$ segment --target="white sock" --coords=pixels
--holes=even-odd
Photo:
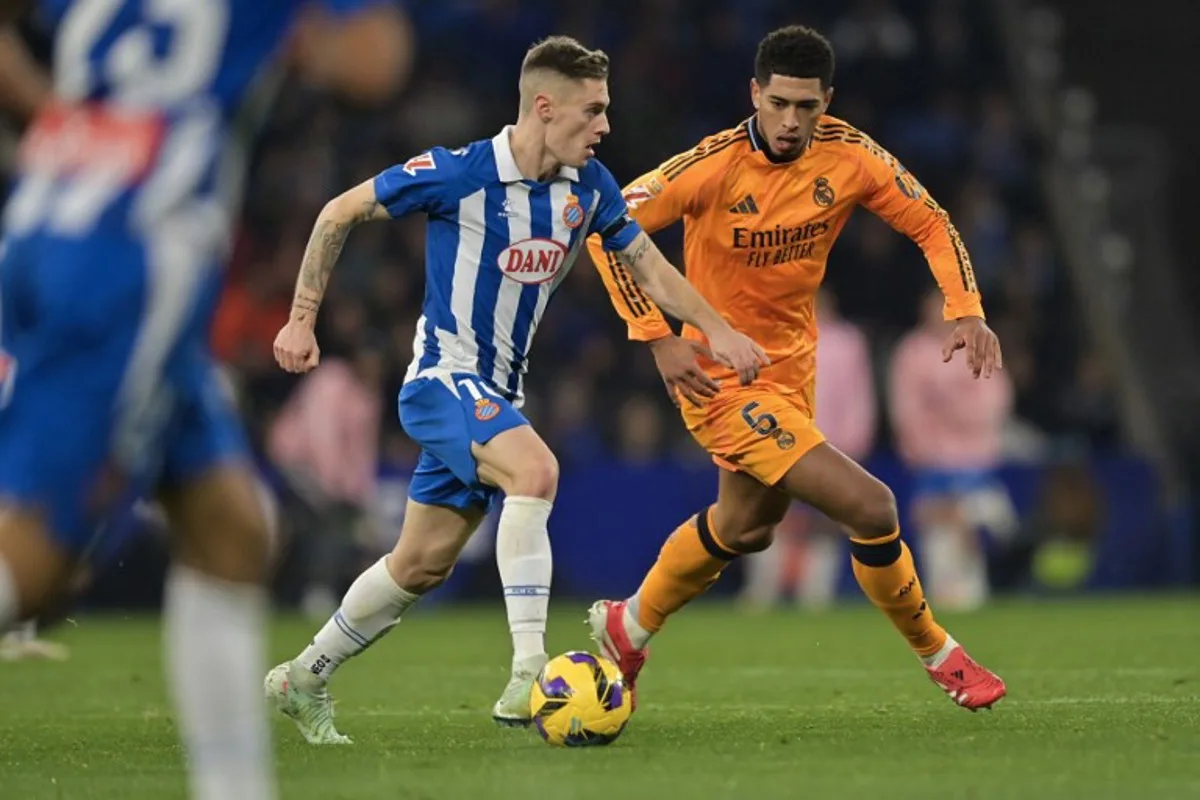
[[[37,640],[37,624],[36,620],[30,620],[23,623],[18,624],[12,627],[10,631],[13,638],[17,641],[25,643]]]
[[[0,557],[0,634],[8,631],[17,620],[19,613],[19,603],[15,581],[10,568],[6,560]]]
[[[308,647],[293,661],[292,679],[300,680],[312,675],[314,687],[326,683],[337,668],[349,658],[361,652],[398,623],[403,613],[419,599],[419,595],[409,592],[397,585],[387,568],[387,556],[384,556],[360,575],[349,588],[340,607],[314,638]]]
[[[275,797],[274,764],[261,687],[264,658],[265,591],[257,586],[229,583],[176,564],[167,577],[165,596],[165,654],[180,734],[185,746],[192,800],[257,800]]]
[[[743,583],[739,593],[739,600],[754,608],[769,608],[778,601],[782,593],[786,551],[785,544],[777,541],[765,550],[742,557],[743,573]]]
[[[637,649],[642,649],[646,646],[653,634],[642,627],[638,621],[638,608],[640,601],[636,593],[627,600],[622,620],[627,634],[633,647]]]
[[[548,521],[552,508],[551,501],[532,497],[510,496],[505,499],[498,525],[496,543],[496,558],[503,586],[509,624],[514,646],[514,663],[532,661],[545,656],[545,636],[552,571],[552,555],[548,531]]]
[[[807,558],[799,591],[799,598],[804,605],[816,608],[825,608],[832,604],[836,597],[838,580],[840,576],[844,559],[841,540],[822,532],[813,532],[807,542]]]
[[[947,641],[938,652],[929,656],[924,656],[920,657],[923,664],[930,669],[936,669],[940,667],[949,656],[951,652],[958,644],[952,636],[947,635]]]

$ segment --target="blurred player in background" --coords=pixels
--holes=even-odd
[[[22,141],[16,185],[4,213],[5,248],[0,267],[0,629],[35,615],[58,599],[87,554],[103,550],[106,528],[138,496],[157,489],[176,538],[176,561],[167,578],[165,609],[167,666],[195,798],[268,798],[275,795],[270,740],[260,693],[269,533],[246,443],[208,351],[208,331],[235,222],[251,130],[271,95],[284,53],[315,82],[359,100],[384,99],[396,89],[411,60],[408,25],[391,6],[366,0],[329,0],[316,4],[282,0],[44,0],[34,9],[55,32],[52,99],[42,102]]]
[[[941,369],[935,358],[946,332],[939,297],[932,292],[923,299],[919,324],[901,339],[891,357],[889,402],[890,412],[898,453],[914,475],[913,520],[920,539],[922,562],[928,596],[942,608],[960,611],[976,609],[987,601],[989,590],[984,531],[1008,541],[1017,533],[1018,519],[1007,490],[996,474],[1003,455],[1003,430],[1012,413],[1014,394],[1009,377],[1001,373],[989,381],[976,381],[959,370]]]
[[[22,130],[51,96],[50,80],[48,74],[31,54],[15,25],[0,26],[0,109]],[[38,623],[32,619],[21,622],[0,637],[0,661],[13,661],[27,659],[63,660],[69,656],[68,648],[59,643],[38,639]]]
[[[532,682],[547,659],[544,641],[552,563],[547,524],[557,489],[559,464],[519,411],[533,334],[552,295],[571,269],[589,234],[595,233],[603,251],[626,267],[636,283],[670,313],[703,331],[715,358],[744,382],[752,379],[765,359],[756,344],[729,326],[665,258],[629,216],[617,183],[592,150],[608,132],[608,57],[566,37],[552,37],[528,50],[521,69],[519,120],[494,137],[454,150],[432,148],[329,201],[318,217],[302,264],[289,321],[275,341],[279,364],[293,373],[311,370],[320,360],[313,327],[330,275],[350,230],[362,222],[427,213],[425,302],[399,404],[400,421],[408,435],[422,447],[399,540],[393,551],[363,573],[348,590],[338,611],[294,660],[277,666],[267,677],[267,692],[313,744],[349,742],[335,728],[326,684],[337,667],[391,629],[419,598],[442,583],[500,491],[506,494],[498,525],[496,549],[514,647],[511,679],[492,712],[497,723],[528,725]]]
[[[707,589],[738,555],[764,550],[793,499],[803,501],[838,523],[850,535],[853,571],[863,591],[903,635],[932,678],[956,703],[971,709],[989,706],[1006,693],[1002,680],[975,663],[932,617],[907,546],[901,541],[895,499],[888,488],[827,442],[813,422],[815,345],[814,294],[823,277],[829,251],[853,209],[862,204],[920,245],[945,297],[944,316],[955,322],[940,351],[945,362],[963,348],[971,377],[989,377],[1000,364],[999,342],[987,325],[967,252],[948,216],[894,158],[863,133],[825,113],[833,96],[834,55],[828,41],[810,28],[791,26],[770,33],[759,45],[750,94],[757,113],[737,127],[711,137],[635,181],[624,191],[635,219],[651,233],[683,218],[685,262],[689,280],[732,322],[753,331],[773,361],[751,386],[732,385],[727,370],[703,356],[703,335],[685,327],[683,340],[676,338],[653,305],[594,241],[589,246],[619,312],[629,322],[632,338],[649,342],[665,381],[682,395],[681,411],[687,427],[720,467],[717,503],[681,525],[669,538],[637,593],[624,601],[597,601],[589,615],[594,638],[633,685],[643,665],[648,641],[674,612]]]

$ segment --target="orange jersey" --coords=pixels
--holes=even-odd
[[[922,249],[945,298],[946,319],[984,315],[968,253],[947,214],[900,163],[865,134],[827,114],[820,119],[805,154],[792,162],[772,163],[751,120],[710,137],[631,183],[623,192],[632,216],[649,234],[683,219],[686,277],[733,327],[755,339],[772,359],[758,380],[783,393],[808,392],[814,374],[817,325],[814,316],[814,295],[823,278],[830,250],[854,208],[861,204],[916,242]],[[632,339],[649,341],[671,333],[662,314],[613,255],[603,251],[595,235],[587,244],[617,310],[627,322]],[[735,377],[722,365],[705,361],[705,368],[716,381]],[[703,341],[702,333],[685,325],[683,336]]]

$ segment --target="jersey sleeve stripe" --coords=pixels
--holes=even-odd
[[[627,270],[621,269],[615,255],[611,253],[606,253],[607,264],[614,281],[618,288],[627,307],[635,319],[645,316],[650,312],[649,306],[644,301],[644,296],[641,291],[632,280]]]
[[[970,260],[964,244],[956,228],[947,218],[945,222],[947,229],[955,254],[959,270],[960,277],[964,291],[977,294],[978,289]]]
[[[722,144],[744,132],[740,128],[715,135],[693,148],[676,155],[664,162],[660,167],[663,172],[673,169],[683,162],[712,147]]]
[[[730,130],[714,135],[691,149],[672,157],[662,164],[660,168],[664,173],[676,167],[701,152],[726,142],[740,135],[746,135],[746,130],[744,124]]]
[[[685,160],[663,171],[667,180],[671,181],[676,179],[691,167],[728,148],[740,142],[748,141],[749,137],[747,133],[742,133],[714,146],[708,146],[701,150],[695,151]]]

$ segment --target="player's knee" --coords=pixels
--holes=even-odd
[[[513,476],[511,488],[506,488],[506,493],[513,496],[533,497],[552,501],[556,494],[559,477],[559,465],[555,456],[547,448],[535,457],[528,459],[521,469]]]
[[[247,583],[265,583],[269,559],[271,535],[266,517],[257,507],[255,513],[239,514],[232,519],[228,530],[223,536],[220,568],[225,579]]]
[[[67,553],[52,542],[40,515],[15,508],[2,508],[0,512],[0,568],[9,586],[10,595],[7,603],[0,603],[0,634],[4,623],[32,618],[52,608],[63,595],[70,578],[72,562]]]
[[[880,482],[874,481],[870,490],[864,493],[847,523],[856,538],[869,540],[884,538],[896,532],[899,526],[898,514],[895,497],[889,488]]]
[[[393,579],[399,587],[413,594],[423,595],[435,589],[447,581],[453,570],[454,566],[453,562],[447,563],[440,563],[431,559],[424,559],[419,561],[407,563],[389,563],[389,570]]]
[[[772,544],[774,533],[774,525],[763,525],[743,530],[721,538],[728,548],[740,554],[750,554],[766,550]]]
[[[190,566],[211,576],[230,582],[260,584],[265,582],[269,563],[270,537],[269,529],[265,516],[255,507],[255,513],[240,513],[228,508],[220,524],[198,526],[195,522],[179,526],[183,539],[180,554],[182,560]]]

